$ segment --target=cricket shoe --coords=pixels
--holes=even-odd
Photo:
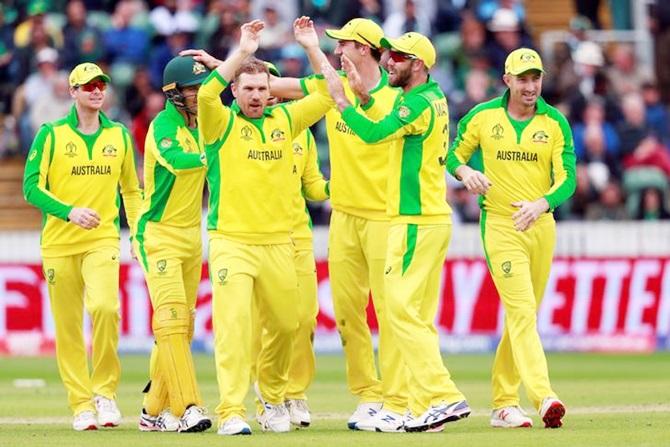
[[[373,416],[358,422],[355,426],[356,430],[390,433],[395,433],[404,432],[404,415],[382,408]]]
[[[239,416],[233,416],[220,425],[217,432],[218,435],[251,435],[252,433],[250,426]]]
[[[90,410],[86,410],[79,413],[74,416],[73,423],[72,425],[74,430],[79,431],[93,430],[97,430],[97,420],[94,412]]]
[[[292,424],[299,428],[305,428],[309,427],[311,423],[311,419],[310,410],[307,404],[307,401],[303,399],[289,399],[284,402],[288,410],[291,424]]]
[[[97,414],[98,425],[104,427],[115,427],[119,425],[121,421],[121,414],[115,401],[115,400],[104,397],[97,394],[94,398]]]
[[[450,403],[441,403],[430,407],[421,415],[405,424],[405,430],[408,432],[420,432],[438,428],[446,423],[456,421],[465,418],[470,415],[471,410],[466,400],[462,400]]]
[[[414,417],[411,411],[407,410],[408,411],[404,414],[404,418],[403,422],[405,426],[407,424],[414,420]],[[444,431],[445,425],[446,424],[443,424],[439,426],[431,429],[426,430],[427,433],[440,432]],[[407,430],[402,430],[405,431]]]
[[[179,421],[179,432],[189,433],[205,431],[210,428],[212,424],[211,419],[206,415],[207,411],[205,408],[194,405],[190,405],[185,411]]]
[[[356,430],[356,424],[361,421],[375,416],[377,412],[381,410],[382,406],[382,402],[368,402],[364,403],[360,403],[356,409],[347,422],[348,428],[352,430]]]
[[[138,426],[140,431],[149,432],[154,432],[158,431],[163,432],[174,432],[178,431],[180,424],[179,418],[175,417],[168,409],[164,410],[157,416],[153,416],[147,413],[144,407],[141,412],[140,419]]]
[[[542,402],[540,410],[540,416],[545,424],[545,428],[560,428],[562,425],[562,419],[566,413],[566,409],[563,403],[559,399],[552,397],[546,397]]]
[[[258,399],[263,407],[263,411],[255,416],[263,431],[282,432],[289,432],[291,424],[289,413],[285,403],[277,404],[272,404],[265,401],[261,394],[258,383],[257,381],[254,385],[254,389]]]
[[[533,426],[532,419],[518,406],[509,406],[501,408],[492,411],[490,422],[490,426],[497,428],[529,428]]]

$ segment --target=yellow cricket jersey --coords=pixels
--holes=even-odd
[[[293,172],[295,179],[295,192],[293,196],[293,205],[296,216],[292,237],[297,249],[312,249],[312,222],[304,200],[319,201],[326,200],[329,196],[329,186],[319,169],[317,148],[312,134],[308,128],[293,141],[293,155],[294,163]]]
[[[565,117],[555,108],[547,104],[542,98],[538,98],[535,116],[524,123],[511,119],[507,112],[508,90],[504,95],[474,107],[459,123],[457,136],[450,149],[448,156],[448,169],[453,176],[460,165],[468,162],[475,151],[480,150],[482,162],[481,169],[493,184],[486,195],[480,197],[480,205],[483,210],[496,214],[510,216],[518,210],[510,204],[517,201],[533,201],[545,196],[552,211],[573,194],[575,187],[575,157],[571,130]]]
[[[23,190],[26,201],[39,208],[43,214],[41,246],[43,256],[66,256],[84,252],[107,243],[119,243],[119,184],[129,224],[134,230],[141,199],[138,180],[134,163],[134,150],[132,140],[126,127],[110,120],[101,112],[99,129],[95,134],[85,135],[77,130],[78,119],[74,105],[66,118],[42,125],[32,144],[25,167]],[[68,222],[68,215],[73,207],[84,207],[94,209],[101,217],[100,225],[95,229],[87,230]]]
[[[388,115],[376,122],[371,120],[360,113],[353,107],[346,108],[342,113],[342,117],[348,126],[365,142],[386,142],[389,153],[389,161],[387,191],[387,213],[393,222],[421,224],[450,222],[451,209],[446,200],[446,181],[444,167],[448,146],[448,110],[446,98],[436,82],[429,78],[427,82],[401,94]],[[375,99],[366,105],[370,116],[384,109]],[[362,146],[358,151],[366,151]]]
[[[227,108],[222,104],[219,96],[228,83],[215,71],[203,83],[198,94],[198,117],[200,136],[200,144],[204,146],[208,164],[207,179],[210,194],[209,203],[208,226],[210,237],[220,236],[243,243],[260,245],[289,243],[296,217],[293,202],[296,188],[293,173],[293,141],[301,132],[319,119],[329,107],[329,101],[321,94],[310,95],[302,100],[266,108],[262,117],[255,119],[244,116],[236,105]]]
[[[329,147],[331,173],[330,186],[332,207],[337,210],[360,217],[376,220],[387,220],[386,207],[386,197],[390,143],[385,141],[372,143],[363,141],[344,121],[336,106],[331,102],[333,106],[326,115],[326,124]],[[377,87],[370,91],[371,98],[385,114],[392,108],[401,91],[388,85],[388,73],[380,68],[381,78]],[[322,75],[314,75],[300,80],[305,95],[317,91],[327,94],[327,84]],[[345,73],[340,72],[346,95],[359,111],[363,110],[349,85]]]
[[[144,173],[144,197],[138,222],[136,238],[139,243],[140,256],[146,267],[146,255],[143,251],[144,233],[148,222],[159,222],[174,227],[200,227],[202,208],[202,196],[206,172],[204,154],[202,154],[198,142],[198,130],[189,128],[183,117],[169,100],[164,110],[159,113],[150,124],[145,142]]]

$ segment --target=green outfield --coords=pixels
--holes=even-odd
[[[254,433],[251,437],[233,438],[217,436],[214,429],[201,434],[141,433],[136,429],[137,415],[141,407],[141,391],[146,380],[147,359],[143,356],[126,356],[122,357],[123,371],[118,401],[124,416],[124,424],[116,429],[77,433],[72,430],[64,392],[53,358],[0,358],[0,446],[108,446],[119,447],[142,446],[210,446],[214,445],[279,446],[433,446],[562,446],[670,446],[670,352],[650,355],[628,356],[572,354],[553,354],[548,357],[554,387],[569,408],[563,429],[545,430],[534,412],[535,428],[510,430],[494,429],[488,427],[489,375],[492,355],[467,355],[449,356],[446,360],[457,384],[465,394],[474,410],[471,418],[448,425],[443,433],[407,434],[382,434],[347,431],[345,421],[357,402],[348,393],[345,386],[343,358],[338,356],[320,356],[317,361],[317,377],[310,391],[310,401],[314,420],[312,428],[287,434],[263,434],[254,421],[251,425]],[[217,388],[212,357],[199,355],[196,360],[202,393],[212,413],[217,401]],[[41,378],[47,383],[44,387],[15,387],[15,379]],[[252,408],[250,396],[248,408]]]

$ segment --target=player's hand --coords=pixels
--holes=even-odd
[[[517,231],[524,231],[531,227],[532,224],[544,213],[548,211],[549,205],[546,199],[543,197],[532,202],[528,201],[520,201],[514,202],[510,205],[520,209],[515,213],[513,214],[512,218],[514,222],[514,226]]]
[[[319,40],[312,20],[306,16],[301,16],[294,21],[293,25],[294,37],[297,43],[304,48],[319,47]]]
[[[484,195],[487,193],[492,184],[488,178],[480,171],[473,169],[466,165],[462,165],[457,168],[457,175],[461,180],[463,184],[469,192],[473,194]]]
[[[241,33],[239,45],[239,50],[246,54],[253,54],[258,49],[260,38],[260,34],[265,26],[264,22],[260,20],[254,20],[241,25]]]
[[[354,93],[360,100],[362,104],[366,104],[370,101],[370,96],[362,81],[361,77],[352,61],[346,56],[342,55],[341,60],[342,68],[347,74],[347,78],[349,85]]]
[[[81,208],[73,207],[68,216],[69,221],[87,230],[95,228],[100,224],[100,217],[97,212],[91,209],[87,208]]]
[[[206,66],[210,70],[214,70],[223,62],[218,59],[208,53],[204,50],[200,49],[187,49],[179,52],[179,56],[193,56],[194,59],[199,62]]]
[[[321,66],[321,71],[327,83],[329,93],[338,106],[339,110],[341,111],[345,108],[350,105],[350,104],[346,97],[341,79],[335,69],[328,63],[324,62]]]

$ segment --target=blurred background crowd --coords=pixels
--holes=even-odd
[[[258,56],[277,64],[283,76],[301,77],[312,73],[304,53],[292,40],[292,19],[304,14],[313,18],[321,34],[325,28],[339,27],[355,16],[377,21],[391,38],[413,30],[430,36],[438,51],[438,62],[431,73],[449,97],[452,137],[458,121],[473,105],[503,93],[502,68],[507,53],[525,45],[542,51],[546,70],[543,96],[567,115],[573,131],[577,161],[577,193],[555,213],[560,220],[669,219],[670,135],[668,108],[670,101],[670,1],[660,0],[252,0],[5,0],[0,5],[0,166],[25,158],[39,125],[64,116],[71,106],[67,75],[77,63],[96,62],[113,78],[105,106],[107,115],[126,124],[135,138],[139,173],[149,121],[163,108],[162,71],[167,62],[184,48],[203,48],[223,60],[238,40],[240,24],[257,17],[266,22]],[[451,178],[449,197],[458,222],[477,222],[479,213],[476,200]],[[323,172],[328,176],[328,148],[322,123],[315,128]],[[328,203],[311,206],[314,223],[328,223]],[[541,33],[541,21],[555,20],[556,33]],[[321,46],[330,54],[335,42],[324,36]]]

